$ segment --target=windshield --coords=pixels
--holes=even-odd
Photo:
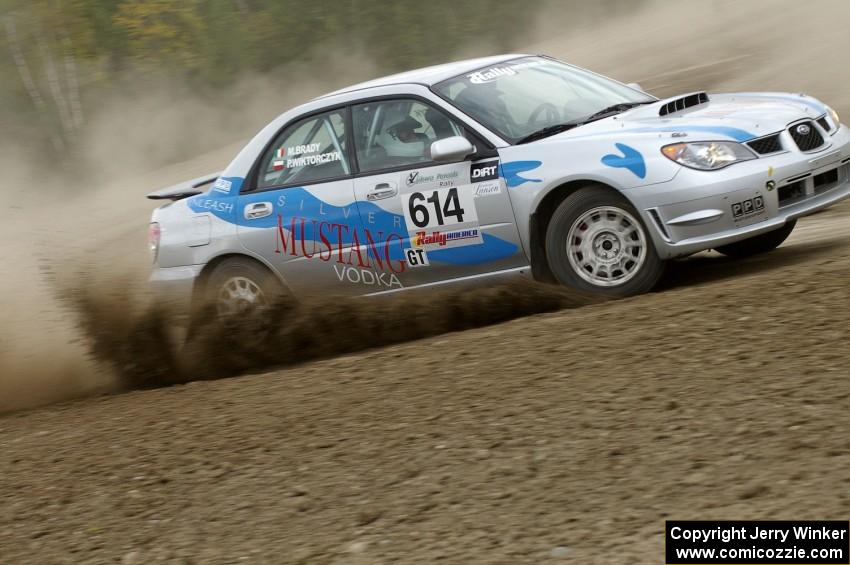
[[[546,58],[525,57],[507,61],[450,79],[435,85],[434,90],[467,114],[508,141],[514,143],[544,128],[571,122],[579,122],[606,108],[620,104],[637,104],[655,101],[653,97],[596,74]]]

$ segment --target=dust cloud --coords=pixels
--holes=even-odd
[[[202,311],[188,338],[178,335],[167,309],[153,302],[140,307],[138,294],[124,290],[114,290],[106,293],[79,288],[69,289],[67,298],[78,315],[80,327],[95,358],[110,365],[121,388],[132,389],[158,387],[198,380],[222,378],[341,354],[495,324],[519,317],[577,307],[601,301],[598,297],[584,296],[566,288],[527,281],[517,281],[470,292],[448,291],[399,295],[372,300],[318,297],[301,300],[284,298],[256,315],[220,320],[211,306]]]
[[[850,79],[844,59],[850,48],[845,22],[850,16],[850,4],[844,0],[817,0],[806,2],[791,0],[714,0],[672,3],[667,0],[649,0],[643,3],[610,1],[599,3],[597,11],[570,10],[574,4],[553,2],[540,14],[533,37],[524,47],[526,52],[546,53],[625,82],[638,82],[646,90],[662,98],[700,89],[710,92],[763,91],[804,92],[827,102],[837,109],[850,112]]]
[[[390,301],[359,301],[334,310],[320,301],[278,305],[275,314],[296,321],[278,330],[253,320],[206,332],[183,350],[173,343],[167,313],[153,305],[143,291],[150,261],[145,249],[146,227],[152,204],[143,198],[148,191],[223,168],[250,135],[281,111],[322,92],[383,74],[382,65],[361,54],[326,61],[309,61],[260,77],[245,77],[218,92],[194,95],[181,85],[158,79],[122,86],[98,103],[98,110],[90,119],[72,169],[57,168],[48,150],[5,144],[0,152],[0,166],[4,171],[0,193],[8,203],[0,228],[0,302],[4,324],[0,333],[0,413],[83,395],[221,376],[464,328],[555,308],[579,306],[583,299],[537,285],[489,290],[470,302],[459,303],[460,319],[439,315],[430,323],[399,315],[398,299],[412,301],[433,317],[436,298],[404,297]],[[547,53],[624,81],[641,83],[643,88],[661,97],[687,91],[781,90],[807,93],[827,101],[840,111],[850,112],[850,88],[842,59],[850,47],[842,22],[850,15],[850,4],[842,0],[822,0],[810,2],[712,0],[671,5],[667,0],[631,1],[606,0],[589,5],[583,2],[540,2],[538,23],[530,30],[517,30],[515,52]],[[238,332],[270,335],[275,346],[247,355],[204,355],[214,351],[246,353],[233,342]],[[370,339],[360,344],[334,330],[344,317]],[[492,53],[485,39],[459,53],[458,58]],[[320,332],[330,332],[336,341],[312,342]],[[440,296],[443,305],[456,298]]]
[[[103,296],[103,303],[93,311],[104,321],[104,307],[112,308],[117,319],[128,319],[123,336],[130,342],[151,342],[134,315],[151,303],[144,289],[151,263],[146,244],[148,219],[155,204],[143,196],[153,190],[224,168],[252,134],[283,111],[324,92],[381,73],[365,57],[353,53],[332,63],[322,62],[323,73],[317,77],[318,61],[306,60],[297,65],[283,66],[272,75],[244,77],[217,93],[192,94],[186,86],[150,76],[139,82],[121,85],[98,103],[98,111],[89,117],[71,164],[64,164],[49,148],[27,147],[0,140],[0,193],[6,204],[0,224],[0,307],[3,323],[0,333],[0,413],[123,388],[122,368],[92,356],[91,336],[81,330],[98,331],[80,322],[91,318],[92,311],[76,312],[81,303],[68,298],[76,291]],[[112,292],[122,292],[121,300],[113,299]],[[129,291],[127,281],[136,282]]]

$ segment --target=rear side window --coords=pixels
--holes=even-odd
[[[347,155],[344,114],[341,110],[310,117],[294,123],[283,130],[262,159],[257,186],[260,189],[293,184],[304,185],[346,176],[351,173]]]

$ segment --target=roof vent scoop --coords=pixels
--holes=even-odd
[[[662,105],[659,111],[659,116],[664,116],[696,106],[707,102],[710,100],[706,92],[697,92],[674,99]]]

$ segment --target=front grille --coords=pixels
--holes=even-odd
[[[824,140],[811,121],[806,121],[794,125],[789,128],[789,132],[800,150],[805,152],[813,150],[824,145]],[[799,132],[798,129],[808,127],[808,132]]]
[[[774,134],[769,136],[764,137],[748,142],[747,145],[757,153],[763,155],[778,152],[783,150],[779,134]]]
[[[824,131],[829,132],[831,128],[825,116],[818,119],[817,122],[823,129]]]

